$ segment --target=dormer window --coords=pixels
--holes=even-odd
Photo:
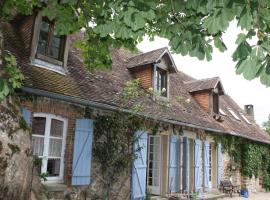
[[[185,82],[185,86],[187,90],[194,98],[205,111],[213,115],[215,118],[219,116],[219,104],[220,99],[219,99],[221,95],[224,95],[224,89],[221,82],[219,77],[212,77],[214,78],[210,78],[198,80],[193,80]]]
[[[32,40],[31,55],[30,60],[32,65],[39,67],[48,69],[62,74],[66,74],[66,68],[68,53],[68,41],[66,36],[62,36],[57,33],[55,29],[55,25],[54,21],[51,21],[47,18],[41,16],[41,12],[39,12],[35,20],[34,32],[33,33]]]
[[[167,97],[168,90],[167,86],[167,82],[168,78],[167,71],[159,69],[157,69],[157,74],[156,78],[157,78],[156,90],[161,96],[166,97]]]
[[[169,89],[170,91],[169,84],[169,74],[178,72],[176,67],[169,51],[167,48],[162,48],[156,50],[145,53],[142,53],[136,56],[129,58],[126,63],[127,67],[139,81],[142,88],[152,93],[153,91],[153,99],[158,100],[162,100],[169,101]]]
[[[40,30],[38,43],[37,48],[37,54],[36,56],[41,59],[47,60],[46,57],[57,60],[58,61],[63,61],[63,54],[65,41],[65,37],[63,36],[58,35],[55,31],[54,23],[49,21],[47,18],[43,18],[40,26]],[[51,61],[53,60],[48,60]]]

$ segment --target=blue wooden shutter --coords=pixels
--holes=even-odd
[[[204,186],[206,191],[208,191],[209,187],[209,158],[210,160],[209,155],[209,143],[206,139],[206,141],[204,141]]]
[[[30,125],[31,121],[31,111],[24,107],[22,108],[21,109],[22,115],[27,124]]]
[[[183,140],[183,191],[184,191],[188,192],[189,190],[189,139],[186,137],[184,137]]]
[[[218,160],[217,165],[217,181],[219,187],[220,183],[222,176],[222,154],[221,145],[222,144],[218,143],[217,148],[217,162]]]
[[[89,119],[77,119],[76,121],[75,134],[74,146],[73,155],[72,177],[72,185],[89,185],[90,183],[91,166],[92,152],[93,130],[93,121]]]
[[[201,186],[201,141],[198,139],[197,138],[194,142],[195,147],[194,150],[194,157],[195,155],[194,164],[194,178],[195,182],[194,186],[195,188],[195,192],[198,192],[200,190]]]
[[[169,187],[171,192],[177,192],[179,189],[178,179],[179,175],[178,173],[179,153],[179,140],[178,136],[172,135],[170,139],[170,155],[169,172]]]
[[[139,131],[135,133],[135,137],[139,138],[138,139],[134,144],[134,151],[137,151],[137,158],[133,161],[132,170],[132,190],[131,199],[134,200],[143,200],[145,196],[146,192],[146,184],[147,164],[147,144],[148,136],[147,132],[143,131]],[[141,149],[138,151],[136,150]]]

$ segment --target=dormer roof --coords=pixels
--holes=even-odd
[[[206,90],[218,89],[218,93],[221,95],[225,94],[225,92],[223,86],[219,77],[212,77],[214,78],[209,78],[205,79],[195,80],[184,82],[186,87],[186,88],[190,93],[195,92]]]
[[[170,66],[168,66],[168,70],[172,72],[177,72],[177,68],[171,55],[167,47],[165,47],[163,48],[157,49],[149,52],[143,53],[140,54],[132,57],[127,60],[127,68],[130,69],[135,69],[135,68],[149,64],[152,64],[159,63],[162,57],[167,56],[168,59],[170,63]]]

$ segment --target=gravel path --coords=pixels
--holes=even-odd
[[[268,193],[259,192],[261,193],[251,193],[249,197],[249,198],[240,197],[235,195],[234,194],[233,198],[228,197],[221,199],[224,200],[247,200],[245,199],[252,200],[270,200],[270,195],[269,191]]]

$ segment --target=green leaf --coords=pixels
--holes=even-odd
[[[8,96],[8,95],[10,92],[10,90],[7,83],[4,79],[0,79],[0,100],[1,100],[7,96]]]
[[[239,18],[238,25],[239,26],[243,29],[251,30],[250,29],[252,28],[253,18],[251,14],[247,9],[248,8],[244,7],[241,13]]]
[[[155,12],[151,9],[149,11],[145,12],[144,11],[141,15],[148,21],[154,20],[156,17],[156,16]]]
[[[215,47],[219,49],[220,52],[223,52],[228,49],[227,48],[226,46],[220,37],[214,37],[214,43]]]
[[[208,16],[205,20],[202,25],[203,28],[207,29],[210,34],[215,34],[221,31],[225,31],[228,27],[229,26],[229,22],[233,19],[233,15],[231,11],[228,9],[219,9],[221,10],[217,10],[213,15]]]
[[[257,74],[260,69],[261,65],[260,64],[257,60],[256,58],[251,58],[247,59],[241,63],[239,67],[236,69],[236,73],[239,74],[243,74],[244,78],[248,80],[251,80],[255,78]]]
[[[265,71],[261,74],[260,79],[261,83],[267,86],[268,87],[270,87],[270,78],[269,73],[268,75]]]
[[[248,44],[245,40],[244,42],[240,43],[235,51],[232,56],[234,62],[235,61],[245,59],[250,55],[252,49],[249,44],[249,42]]]
[[[112,29],[111,25],[109,24],[101,24],[99,25],[98,25],[93,29],[95,33],[100,34],[101,37],[105,37],[108,36],[108,33],[109,35]]]
[[[268,75],[270,75],[270,63],[269,61],[266,65],[265,69],[265,73]]]
[[[246,35],[244,33],[240,33],[240,35],[239,33],[237,39],[235,43],[239,45],[240,44],[246,40]]]
[[[215,34],[219,32],[220,30],[220,23],[217,16],[212,15],[212,16],[207,17],[204,22],[202,26],[203,26],[203,28],[207,29],[210,34]]]
[[[134,17],[135,20],[134,21],[132,24],[132,26],[131,26],[133,31],[136,31],[140,29],[144,28],[145,24],[146,24],[146,20],[139,14],[135,14]]]

